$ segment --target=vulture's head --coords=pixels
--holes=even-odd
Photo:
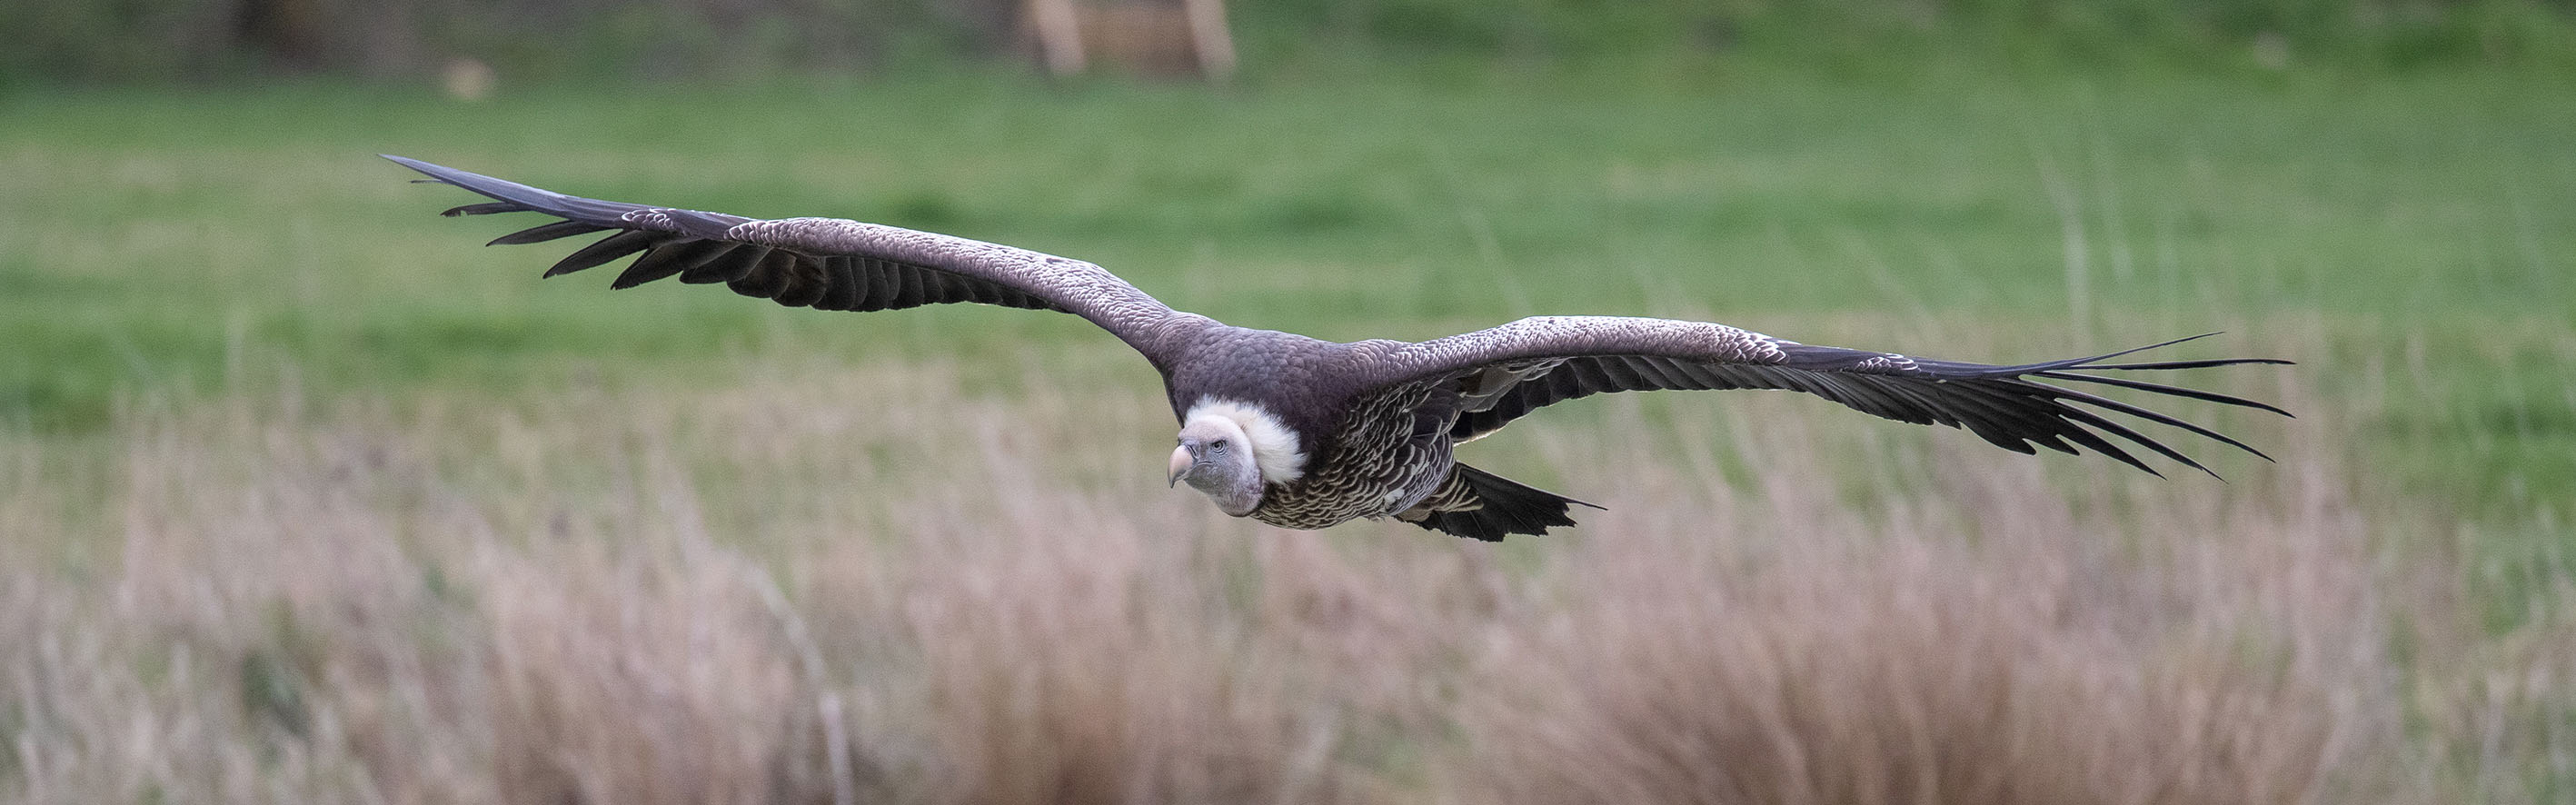
[[[1264,485],[1252,447],[1243,428],[1228,417],[1208,415],[1187,422],[1179,434],[1179,445],[1171,456],[1171,479],[1174,484],[1185,481],[1212,499],[1221,510],[1232,516],[1246,516],[1260,503]]]
[[[1267,484],[1291,482],[1301,475],[1304,456],[1299,450],[1295,433],[1255,405],[1217,401],[1200,403],[1191,409],[1178,436],[1179,445],[1171,455],[1170,480],[1174,485],[1184,482],[1210,497],[1221,510],[1232,516],[1246,516],[1260,504]]]

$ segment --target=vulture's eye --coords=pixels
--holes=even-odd
[[[1228,444],[1227,440],[1220,439],[1215,441],[1211,445],[1212,449],[1221,452],[1227,449]]]

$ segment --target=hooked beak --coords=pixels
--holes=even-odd
[[[1171,457],[1170,464],[1169,486],[1176,487],[1179,480],[1187,474],[1196,460],[1187,444],[1185,444],[1176,448]]]

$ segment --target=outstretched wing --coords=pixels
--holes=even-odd
[[[1460,442],[1478,438],[1541,406],[1598,393],[1666,389],[1783,389],[1811,393],[1873,415],[1905,422],[1963,427],[1999,447],[2030,455],[2040,446],[2071,454],[2089,449],[2151,473],[2156,473],[2106,434],[2204,472],[2210,470],[2182,453],[2084,406],[2171,426],[2265,457],[2260,451],[2210,429],[2135,405],[2040,380],[2084,382],[2289,414],[2276,407],[2224,394],[2084,372],[2185,369],[2240,364],[2288,364],[2276,359],[2226,359],[2137,363],[2103,363],[2123,355],[2189,340],[2185,339],[2105,355],[2014,366],[1930,360],[1894,354],[1799,344],[1732,327],[1709,323],[1626,317],[1536,317],[1485,330],[1400,346],[1379,359],[1373,379],[1377,383],[1433,382],[1458,393],[1463,413],[1450,434]]]
[[[832,218],[759,219],[574,197],[407,158],[385,155],[389,159],[446,183],[496,200],[447,209],[446,216],[533,211],[561,219],[499,237],[490,244],[528,244],[599,232],[612,233],[562,259],[544,274],[548,277],[587,269],[641,253],[611,284],[619,289],[676,276],[683,283],[723,283],[736,292],[793,307],[856,311],[892,310],[930,304],[968,302],[1075,313],[1111,332],[1161,365],[1156,327],[1182,315],[1096,265],[1017,248],[900,228]]]

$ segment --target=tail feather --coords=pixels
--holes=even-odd
[[[1544,535],[1549,527],[1576,525],[1569,513],[1571,504],[1601,509],[1596,505],[1539,490],[1460,463],[1440,489],[1410,510],[1395,515],[1399,519],[1432,530],[1484,541],[1499,541],[1509,534]]]

